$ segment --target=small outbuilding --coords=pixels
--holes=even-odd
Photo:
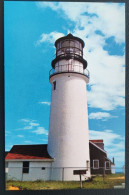
[[[51,170],[51,165],[54,160],[54,159],[50,157],[47,151],[47,147],[46,143],[45,145],[41,144],[43,145],[14,145],[11,150],[10,150],[6,156],[5,161],[5,169],[8,181],[9,180],[15,180],[26,181],[45,180],[50,180]]]

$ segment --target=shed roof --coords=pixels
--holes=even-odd
[[[39,145],[14,145],[11,150],[10,150],[6,156],[5,160],[6,158],[6,160],[21,159],[45,159],[43,160],[47,159],[45,160],[50,159],[54,159],[48,154],[47,149],[47,144],[43,144]]]

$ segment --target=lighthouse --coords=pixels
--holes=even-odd
[[[47,149],[49,154],[55,160],[52,164],[52,180],[63,180],[67,181],[74,180],[79,180],[79,176],[73,174],[74,170],[86,170],[86,174],[83,175],[82,179],[85,179],[85,177],[90,177],[90,172],[89,139],[88,118],[87,99],[87,95],[86,86],[89,81],[89,73],[87,69],[87,61],[83,58],[83,54],[84,42],[83,40],[70,34],[67,35],[56,40],[55,44],[56,50],[56,55],[55,59],[51,62],[52,68],[49,73],[49,80],[52,86],[51,102],[50,119],[49,126],[48,145]]]

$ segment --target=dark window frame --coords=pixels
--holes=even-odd
[[[53,90],[56,90],[56,81],[54,81],[53,84]]]
[[[22,173],[29,173],[29,161],[23,161],[23,166]]]
[[[93,162],[93,169],[99,169],[99,160],[98,159],[94,159]],[[95,165],[94,167],[95,163],[94,164],[95,161],[98,162],[98,166],[96,167]]]
[[[105,161],[105,170],[110,170],[111,169],[111,165],[110,161]],[[109,163],[109,166],[107,166],[107,163]]]

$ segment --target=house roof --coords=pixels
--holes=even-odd
[[[99,146],[92,142],[94,140],[90,140],[89,143],[93,145],[97,148],[103,152],[107,154],[107,152],[103,149],[99,147]]]
[[[91,142],[95,144],[103,150],[104,150],[104,146],[103,139],[100,139],[96,140],[90,140]]]
[[[103,140],[101,139],[97,140],[90,140],[91,142],[96,143],[103,143]]]
[[[6,153],[5,161],[6,160],[23,160],[27,159],[34,160],[38,159],[41,160],[55,160],[48,154],[47,149],[47,144],[41,144],[39,145],[14,145],[8,153]],[[98,149],[107,154],[108,153],[93,142],[97,140],[95,140],[91,140],[88,142]]]
[[[5,151],[5,157],[6,157],[9,151]]]
[[[48,154],[47,149],[47,144],[43,144],[41,145],[14,145],[11,150],[10,150],[6,156],[5,160],[6,158],[6,160],[21,159],[43,159],[41,160],[45,159],[44,160],[46,159],[51,160],[54,158],[50,158],[52,157]]]
[[[78,40],[80,42],[81,42],[83,48],[85,45],[85,44],[83,40],[78,37],[73,36],[70,32],[68,35],[60,38],[55,41],[55,46],[57,46],[57,43],[64,40],[68,39],[71,40],[69,39]]]
[[[107,157],[105,157],[105,160],[110,161],[111,164],[114,165],[116,164],[114,163]]]

